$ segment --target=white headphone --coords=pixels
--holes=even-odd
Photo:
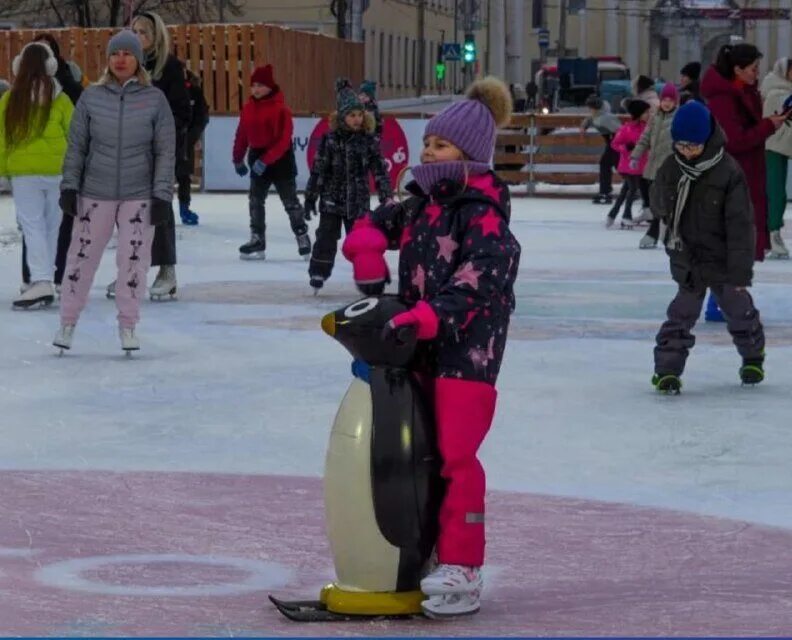
[[[14,76],[18,75],[22,57],[27,49],[32,46],[39,46],[45,49],[48,55],[45,65],[47,75],[53,77],[56,75],[58,67],[58,62],[50,46],[46,42],[36,41],[27,44],[22,50],[14,59],[12,63],[12,71]]]

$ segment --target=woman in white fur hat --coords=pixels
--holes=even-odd
[[[34,42],[27,45],[13,61],[14,82],[10,90],[0,98],[0,176],[10,177],[17,216],[27,247],[31,278],[30,284],[13,303],[13,308],[26,309],[48,305],[54,300],[55,292],[53,282],[58,237],[62,214],[58,203],[62,168],[73,109],[72,103],[54,77],[57,70],[57,61],[49,46],[42,42]]]

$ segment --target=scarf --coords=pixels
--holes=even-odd
[[[722,147],[711,159],[693,165],[686,163],[679,155],[675,154],[676,161],[681,170],[682,174],[677,185],[677,198],[674,213],[669,225],[669,235],[665,246],[671,250],[680,251],[684,246],[679,232],[682,214],[687,202],[692,184],[703,174],[717,165],[724,158],[724,151]]]
[[[430,194],[433,186],[442,180],[451,180],[464,185],[467,175],[480,175],[488,172],[491,168],[490,164],[467,161],[459,161],[457,162],[441,162],[421,164],[412,168],[413,177],[425,194]]]

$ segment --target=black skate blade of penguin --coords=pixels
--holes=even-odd
[[[291,601],[281,600],[269,594],[268,598],[281,614],[290,620],[297,622],[340,622],[407,619],[414,616],[396,615],[359,615],[338,613],[327,610],[326,605],[319,600],[295,600]]]

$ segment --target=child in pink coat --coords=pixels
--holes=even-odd
[[[611,143],[612,148],[619,153],[619,161],[617,169],[624,179],[620,193],[606,219],[606,227],[610,228],[614,223],[623,204],[624,212],[622,216],[622,228],[632,228],[633,224],[632,213],[632,205],[638,194],[642,192],[641,184],[643,171],[649,158],[645,153],[637,164],[631,162],[631,155],[642,135],[646,127],[651,114],[649,103],[642,100],[631,100],[626,107],[632,119],[618,130]],[[648,207],[648,196],[645,203]]]

